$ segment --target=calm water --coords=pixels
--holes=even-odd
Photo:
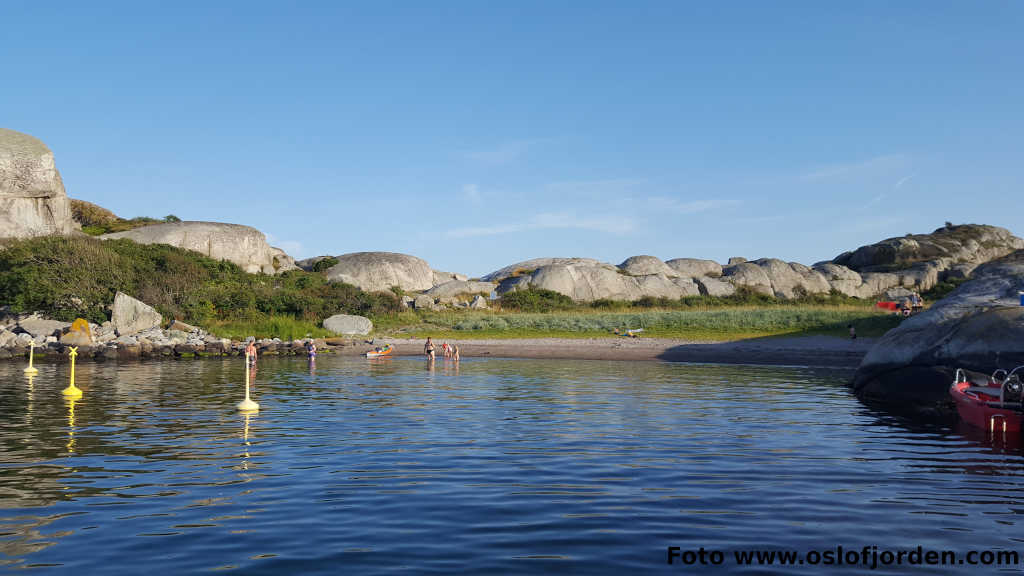
[[[250,418],[235,412],[243,377],[241,360],[79,365],[78,382],[86,396],[73,404],[60,398],[68,367],[45,365],[31,383],[16,364],[0,364],[0,570],[33,567],[49,572],[137,575],[146,566],[165,574],[235,569],[243,573],[422,573],[431,572],[708,573],[738,570],[730,557],[723,566],[694,569],[665,565],[666,547],[826,549],[833,546],[952,549],[1023,548],[1024,463],[1018,450],[1004,449],[954,429],[913,427],[863,407],[843,385],[850,372],[809,369],[580,361],[464,360],[457,371],[439,359],[433,372],[419,359],[366,360],[322,357],[313,371],[303,359],[264,359],[253,393],[263,410]],[[908,573],[907,566],[876,573]]]

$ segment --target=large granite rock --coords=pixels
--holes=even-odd
[[[274,273],[281,273],[294,270],[299,270],[300,268],[296,263],[295,259],[286,253],[283,249],[276,247],[271,247],[272,268],[274,269]]]
[[[119,336],[129,335],[160,326],[162,322],[162,316],[152,307],[122,292],[117,292],[113,305],[111,322]]]
[[[818,272],[829,285],[831,289],[850,297],[862,297],[862,292],[861,288],[864,283],[860,274],[846,267],[830,262],[822,262],[814,265],[813,269]]]
[[[70,203],[66,193],[52,153],[42,142],[32,136],[11,130],[0,128],[0,238],[23,238],[36,236],[74,233],[78,228],[72,217]]]
[[[721,279],[703,276],[694,279],[698,286],[701,295],[716,297],[725,297],[735,295],[736,289],[734,285]]]
[[[58,335],[71,326],[71,323],[47,319],[35,315],[19,320],[17,326],[17,330],[23,333],[29,334],[40,345],[46,337]]]
[[[773,295],[772,283],[764,269],[754,263],[746,261],[730,265],[723,268],[723,279],[728,281],[738,288],[745,288],[754,292],[766,295]]]
[[[691,279],[678,277],[675,273],[670,277],[663,274],[653,274],[634,276],[626,273],[613,265],[589,259],[547,259],[554,262],[531,270],[525,267],[537,261],[530,261],[515,266],[516,274],[507,276],[500,283],[497,290],[499,294],[514,290],[530,287],[555,291],[581,302],[588,302],[601,299],[632,301],[645,297],[668,298],[675,299],[686,296],[699,294],[699,286]],[[488,276],[493,277],[504,275],[496,273]]]
[[[288,259],[282,257],[283,252],[268,245],[264,233],[250,227],[234,224],[189,221],[185,222],[165,223],[142,227],[127,231],[103,235],[101,239],[128,239],[141,244],[166,244],[197,252],[214,259],[230,261],[238,265],[247,272],[271,274],[291,268]]]
[[[373,328],[373,324],[369,319],[361,316],[354,315],[338,314],[325,319],[323,323],[324,328],[336,334],[351,335],[367,335]]]
[[[507,266],[484,276],[481,279],[485,281],[495,282],[499,283],[511,277],[527,276],[543,266],[559,265],[574,266],[597,266],[610,267],[611,265],[589,258],[575,258],[547,257],[545,258],[538,258],[520,262]]]
[[[425,292],[425,294],[441,299],[454,297],[462,295],[483,294],[489,295],[497,289],[497,284],[490,282],[482,282],[451,280],[450,281],[434,286]]]
[[[897,284],[885,286],[882,290],[897,286],[926,291],[945,278],[947,274],[955,266],[965,264],[975,266],[1004,256],[1024,247],[1024,241],[1003,228],[985,225],[966,224],[956,226],[950,225],[940,228],[929,234],[909,234],[903,237],[891,238],[844,253],[835,258],[832,262],[862,273],[871,272],[896,274]],[[959,266],[958,273],[965,269]]]
[[[858,396],[868,401],[883,404],[898,411],[934,414],[948,413],[951,409],[948,392],[956,367],[989,374],[997,368],[1011,369],[1024,363],[1024,308],[1019,305],[1019,291],[1024,290],[1024,249],[1004,258],[978,267],[970,280],[926,311],[907,319],[880,339],[863,360],[854,377],[853,387]]]
[[[461,274],[448,272],[437,270],[432,270],[433,278],[433,283],[435,286],[455,280],[460,281],[468,281],[468,276]]]
[[[619,269],[633,276],[653,275],[658,274],[668,277],[673,277],[681,275],[676,270],[668,266],[662,261],[656,257],[648,255],[639,255],[628,258],[619,265]]]
[[[354,285],[366,291],[386,291],[394,287],[407,291],[421,291],[430,289],[433,285],[433,271],[425,260],[409,255],[386,252],[359,252],[337,256],[338,263],[327,270],[328,281],[342,282]]]
[[[723,266],[713,260],[709,260],[690,258],[677,258],[665,262],[665,264],[676,272],[679,276],[692,278],[703,277],[721,277]]]

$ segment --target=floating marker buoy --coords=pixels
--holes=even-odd
[[[38,369],[33,366],[34,350],[35,344],[34,339],[30,341],[30,350],[29,365],[24,369],[24,373],[29,375],[33,375],[38,373]]]
[[[246,354],[245,359],[245,398],[237,404],[237,409],[241,411],[259,411],[259,404],[250,399],[250,358],[249,354]]]
[[[75,386],[75,359],[77,355],[77,347],[69,347],[69,355],[71,359],[70,379],[70,383],[68,387],[61,391],[65,397],[74,398],[79,398],[83,395],[82,391]]]

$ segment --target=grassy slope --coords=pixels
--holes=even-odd
[[[862,306],[785,305],[714,308],[691,310],[651,310],[620,312],[582,311],[560,311],[541,313],[506,312],[498,311],[408,312],[376,318],[376,333],[404,337],[474,338],[593,337],[614,337],[613,330],[644,328],[643,336],[695,340],[730,340],[777,335],[825,334],[843,337],[848,335],[847,324],[853,324],[860,336],[879,336],[899,323],[899,318]]]

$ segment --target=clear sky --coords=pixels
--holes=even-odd
[[[1024,198],[1024,2],[739,2],[455,1],[364,2],[7,2],[0,3],[0,125],[37,136],[53,149],[70,196],[101,204],[123,216],[175,216],[252,225],[297,257],[376,249],[422,256],[436,268],[479,275],[520,260],[540,256],[587,256],[616,263],[633,254],[713,258],[770,256],[809,264],[886,237],[930,231],[947,221],[997,224],[1023,234]]]

